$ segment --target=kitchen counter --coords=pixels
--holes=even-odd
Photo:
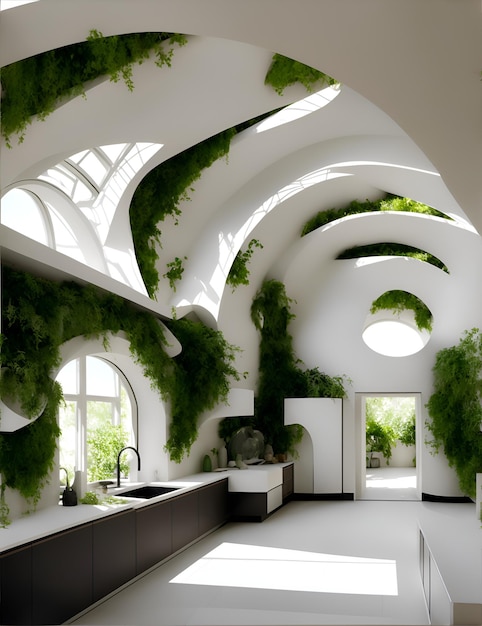
[[[230,492],[267,492],[282,482],[282,469],[290,463],[253,465],[245,469],[230,468],[212,472],[203,472],[168,481],[144,482],[122,482],[121,487],[110,487],[106,496],[122,496],[122,492],[145,485],[174,486],[180,488],[166,494],[147,499],[123,498],[124,503],[89,505],[80,504],[72,507],[57,505],[51,506],[15,520],[6,529],[0,529],[0,553],[58,532],[103,518],[128,509],[138,509],[188,492],[203,486],[228,478],[228,488]]]
[[[110,488],[106,496],[118,495],[122,498],[122,492],[147,484],[163,486],[179,486],[175,491],[148,499],[121,498],[125,501],[118,504],[104,504],[92,505],[78,504],[77,506],[67,507],[60,505],[51,506],[15,520],[6,528],[0,529],[0,553],[29,542],[35,541],[52,534],[106,517],[125,510],[141,508],[157,502],[181,495],[198,488],[226,478],[226,474],[221,472],[214,472],[210,473],[202,473],[166,482],[157,482],[147,483],[143,482],[131,483],[123,482],[120,488]]]

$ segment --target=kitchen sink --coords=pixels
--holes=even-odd
[[[140,487],[127,491],[117,494],[115,494],[119,497],[131,497],[135,498],[148,499],[174,491],[182,487],[172,487],[152,485],[145,485]]]

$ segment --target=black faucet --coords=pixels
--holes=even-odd
[[[141,466],[141,461],[139,453],[136,448],[135,448],[131,446],[127,446],[120,450],[118,454],[117,461],[117,487],[120,487],[120,459],[121,455],[125,450],[129,449],[133,450],[136,454],[138,459],[138,469],[140,472]]]

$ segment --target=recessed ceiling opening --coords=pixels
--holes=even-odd
[[[383,356],[396,357],[403,357],[415,354],[423,349],[430,339],[430,334],[426,329],[420,330],[416,325],[414,312],[410,310],[399,311],[386,310],[368,315],[362,335],[363,340],[370,349]]]

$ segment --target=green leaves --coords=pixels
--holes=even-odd
[[[430,418],[426,424],[432,436],[432,440],[428,442],[436,453],[443,449],[449,463],[456,470],[461,490],[471,497],[475,497],[475,474],[482,471],[482,436],[479,431],[482,421],[482,407],[481,403],[482,387],[481,375],[482,365],[482,336],[477,328],[465,332],[458,345],[440,350],[437,354],[433,369],[434,377],[434,392],[426,405]]]
[[[249,285],[249,273],[248,265],[254,252],[254,248],[263,248],[263,246],[259,240],[255,239],[251,239],[246,250],[238,252],[231,267],[226,280],[226,283],[233,287],[233,291],[238,285]]]
[[[1,131],[9,147],[12,135],[17,135],[19,143],[23,142],[26,130],[33,116],[37,115],[41,119],[45,119],[64,99],[85,94],[85,87],[88,82],[100,76],[109,76],[114,83],[122,79],[131,92],[134,88],[132,73],[134,64],[144,62],[154,51],[157,66],[166,65],[170,66],[175,45],[184,45],[187,40],[183,35],[167,33],[139,33],[106,37],[95,29],[90,31],[86,41],[48,51],[3,67],[1,75],[2,91],[2,106]]]
[[[283,95],[284,90],[288,87],[294,84],[299,83],[303,85],[309,93],[314,92],[316,88],[320,89],[324,84],[325,86],[337,84],[337,81],[324,73],[302,63],[279,54],[273,54],[272,61],[265,78],[265,84],[270,85],[279,95]]]
[[[381,310],[391,310],[395,313],[399,313],[405,310],[413,310],[415,322],[419,330],[426,330],[431,333],[432,327],[432,316],[431,312],[425,304],[415,295],[402,290],[392,290],[384,293],[371,304],[370,312],[373,314]]]

